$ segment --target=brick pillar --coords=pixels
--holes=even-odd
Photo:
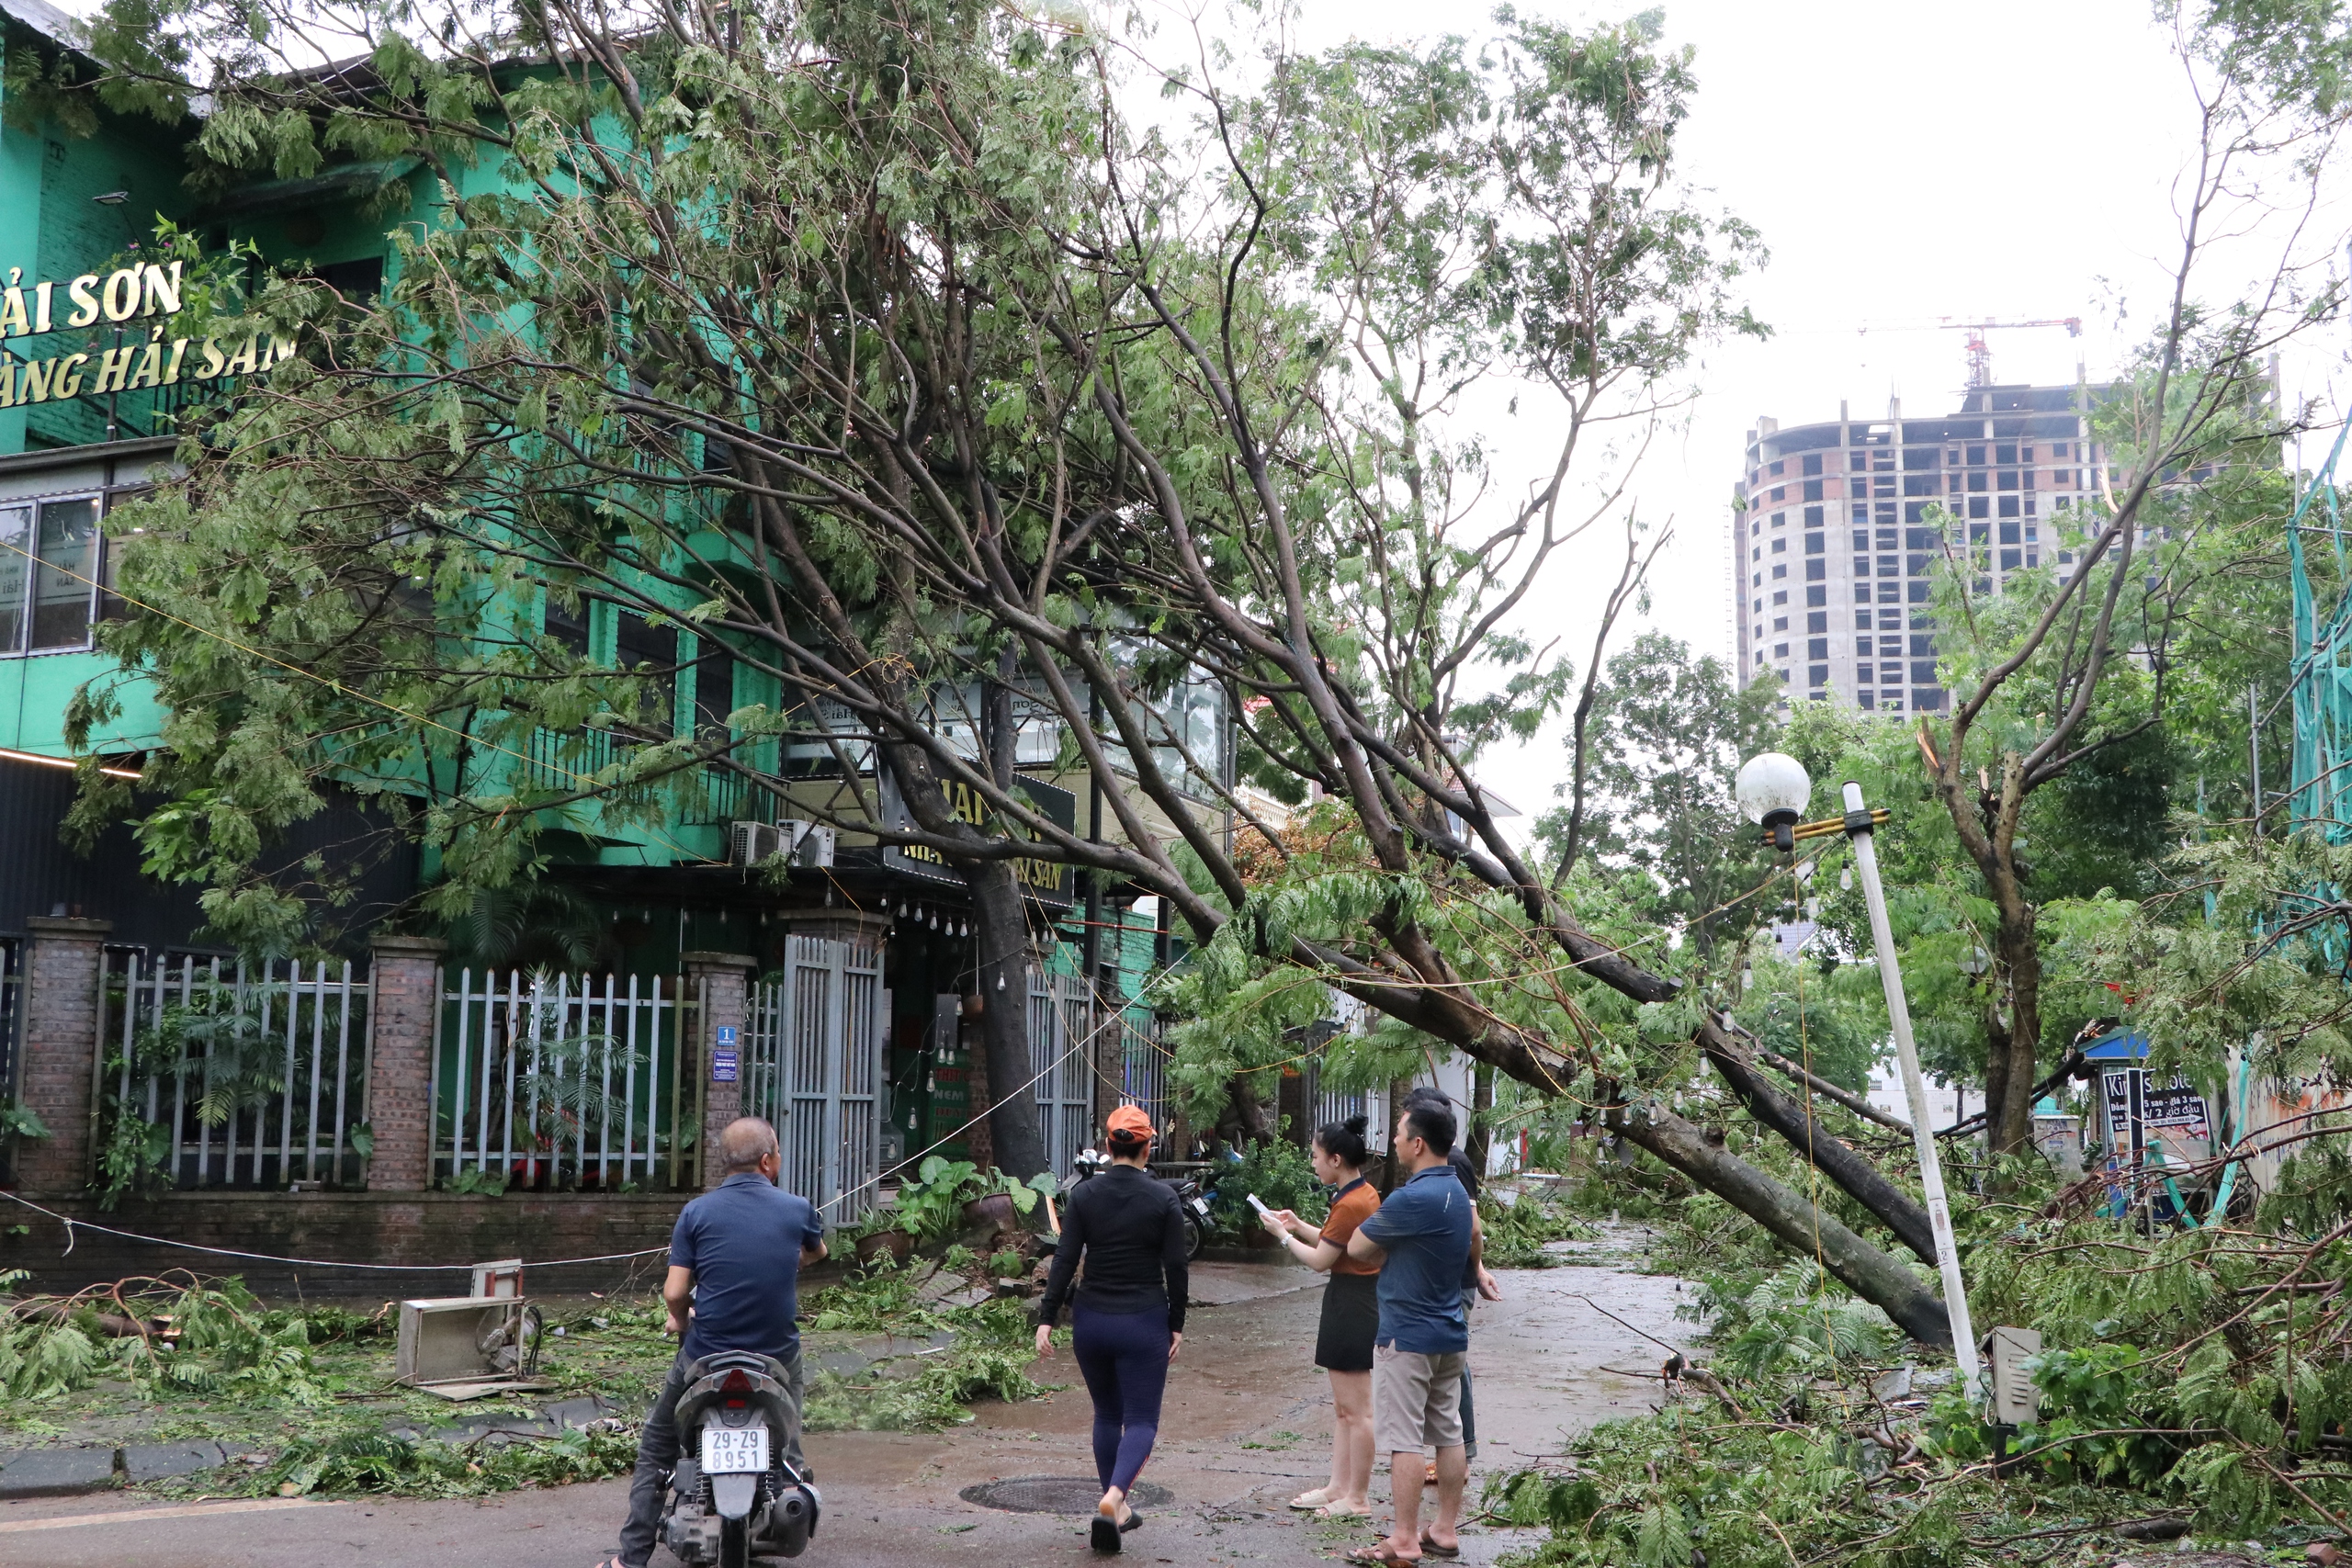
[[[748,1052],[744,1035],[748,1011],[748,976],[759,964],[751,955],[709,952],[685,952],[679,956],[690,986],[699,981],[701,998],[699,1065],[702,1134],[700,1139],[701,1186],[707,1190],[719,1185],[726,1174],[718,1145],[718,1134],[742,1113],[742,1077]],[[722,1082],[713,1076],[721,1069],[718,1051],[734,1052],[732,1078]]]
[[[441,1000],[441,960],[447,944],[435,939],[384,934],[371,942],[373,991],[369,1021],[369,1058],[366,1112],[374,1133],[374,1152],[367,1167],[368,1186],[374,1190],[421,1191],[431,1187],[434,1132],[434,1055]]]
[[[80,1191],[94,1179],[100,1100],[94,1093],[102,1059],[98,1036],[104,1021],[100,990],[103,943],[113,924],[104,919],[27,917],[29,948],[23,984],[17,1098],[51,1131],[48,1139],[20,1139],[15,1160],[18,1186],[26,1194],[62,1196]]]

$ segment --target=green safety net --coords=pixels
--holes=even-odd
[[[2304,541],[2305,534],[2325,535],[2335,554],[2337,585],[2348,581],[2345,539],[2335,471],[2352,425],[2348,421],[2298,502],[2288,532],[2292,589],[2295,648],[2290,680],[2294,723],[2289,830],[2318,829],[2335,843],[2352,841],[2352,594],[2333,591],[2334,603],[2323,613],[2309,573]],[[2327,521],[2309,517],[2317,506]]]

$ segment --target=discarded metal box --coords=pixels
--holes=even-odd
[[[515,1258],[472,1265],[472,1287],[469,1293],[473,1298],[520,1298],[523,1294],[523,1260]]]
[[[2004,1325],[1995,1327],[1984,1340],[1991,1385],[1988,1418],[1996,1423],[2016,1427],[2032,1424],[2039,1416],[2040,1392],[2026,1370],[2026,1361],[2042,1352],[2042,1337],[2037,1330]]]
[[[413,1299],[401,1304],[395,1371],[395,1381],[449,1399],[467,1399],[492,1393],[550,1387],[536,1376],[539,1314],[521,1296]]]

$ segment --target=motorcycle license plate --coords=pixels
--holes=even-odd
[[[769,1433],[763,1424],[738,1428],[706,1427],[702,1431],[701,1464],[705,1474],[757,1473],[769,1468]]]

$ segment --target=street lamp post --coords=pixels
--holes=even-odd
[[[1777,848],[1790,850],[1796,837],[1811,837],[1842,829],[1850,840],[1863,886],[1875,953],[1909,1109],[1921,1178],[1964,1395],[1973,1402],[1981,1397],[1980,1368],[1934,1131],[1875,855],[1873,814],[1865,805],[1859,783],[1844,784],[1844,818],[1800,826],[1797,820],[1811,797],[1811,781],[1800,763],[1781,753],[1764,753],[1742,766],[1736,790],[1743,812],[1770,833]]]

